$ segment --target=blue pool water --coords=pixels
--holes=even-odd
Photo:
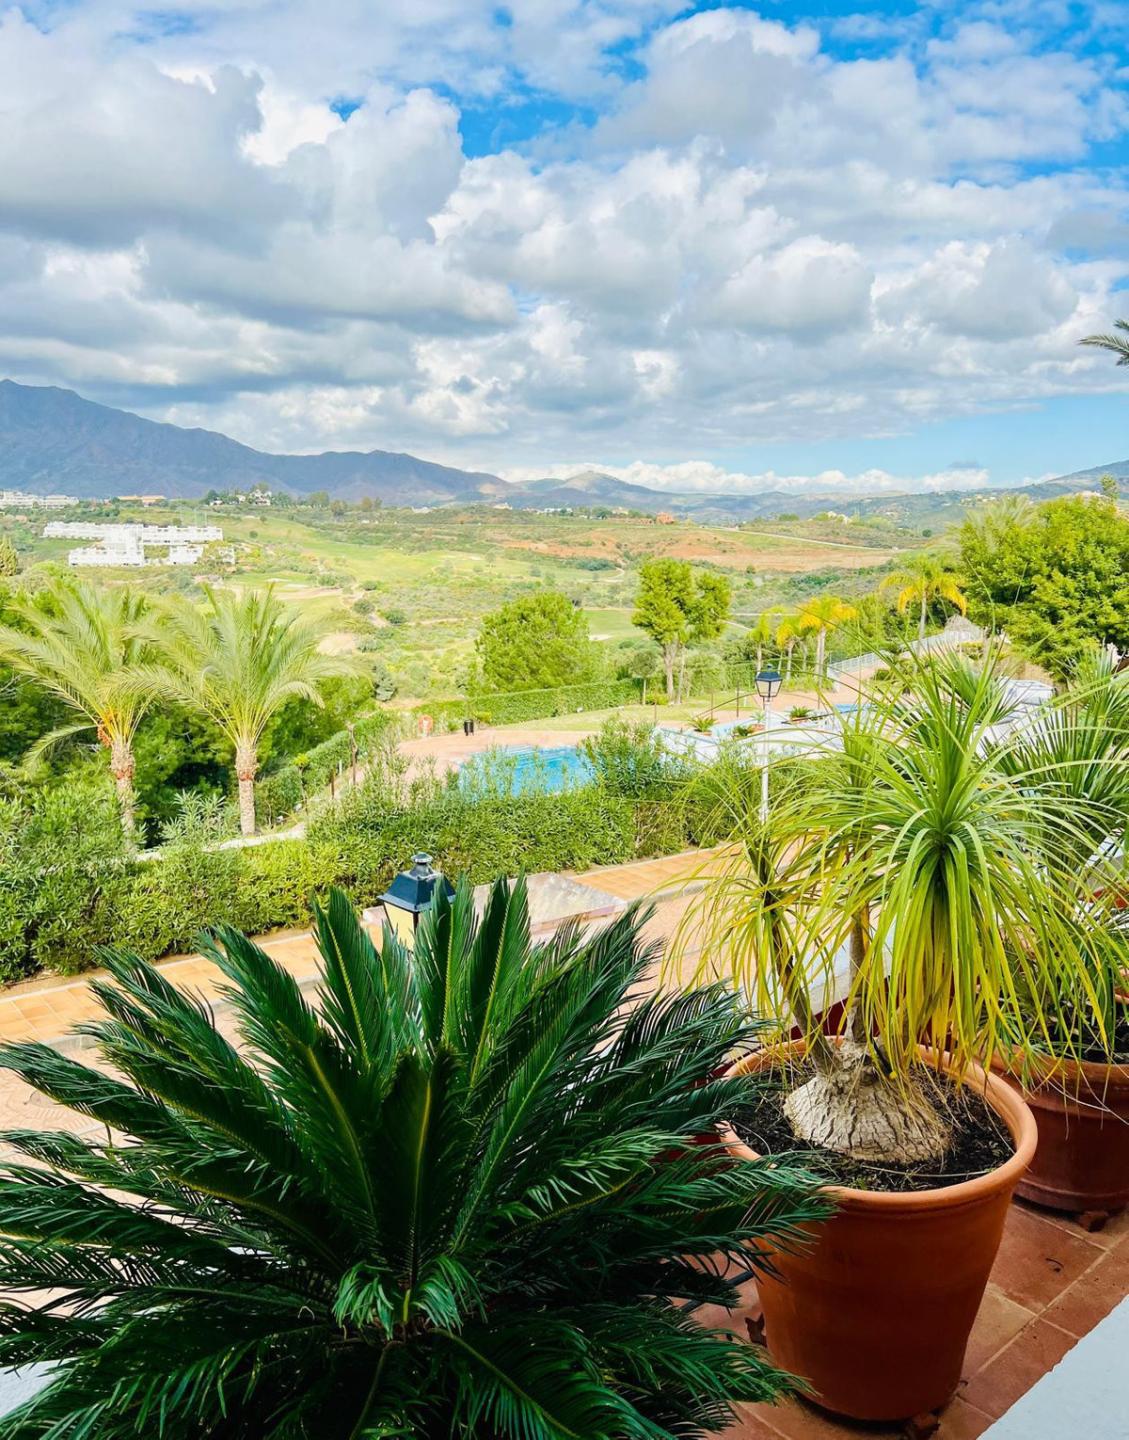
[[[480,785],[516,794],[539,788],[555,793],[591,781],[594,773],[590,762],[579,750],[570,746],[553,747],[497,747],[465,762],[460,768],[459,780],[463,788],[472,789]]]

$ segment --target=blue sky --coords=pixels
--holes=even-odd
[[[391,448],[518,476],[597,466],[657,486],[854,491],[1016,482],[1129,457],[1129,371],[1076,342],[1129,310],[1129,8],[1115,0],[983,0],[960,4],[777,3],[688,6],[669,0],[238,0],[141,7],[124,0],[32,0],[0,17],[0,77],[7,114],[0,150],[0,372],[29,383],[54,383],[161,418],[213,427],[268,449]]]

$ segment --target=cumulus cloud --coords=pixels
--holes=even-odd
[[[276,1],[265,24],[260,0],[186,0],[174,13],[97,0],[62,7],[31,0],[0,17],[0,370],[26,381],[73,384],[97,398],[220,429],[267,448],[408,447],[477,466],[536,468],[561,455],[601,455],[628,479],[634,457],[746,452],[762,442],[889,436],[928,422],[1125,382],[1075,340],[1106,325],[1129,278],[1129,191],[1104,160],[1129,128],[1113,18],[1094,10],[1076,34],[1048,9],[978,0],[926,32],[927,16],[876,26],[863,16],[834,25],[834,48],[816,26],[721,7],[686,16],[675,0],[525,0],[507,9],[482,0]],[[959,469],[782,476],[707,461],[637,470],[665,488],[825,486],[830,492],[981,483]],[[486,108],[525,118],[529,138],[519,146],[467,145],[468,124]]]

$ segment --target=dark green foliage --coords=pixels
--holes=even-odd
[[[589,636],[587,617],[562,593],[546,590],[519,597],[485,616],[475,645],[484,685],[492,692],[577,685],[591,679],[597,667],[597,655]]]
[[[961,531],[961,566],[968,583],[969,617],[989,628],[1005,631],[1013,643],[1060,679],[1066,678],[1080,653],[1092,642],[1116,644],[1122,652],[1129,648],[1129,521],[1107,496],[1057,499],[1036,507],[1021,508],[1005,502],[990,513],[967,521]]]
[[[628,1006],[651,962],[632,912],[591,940],[568,930],[546,946],[531,946],[525,890],[499,883],[478,927],[468,886],[427,916],[412,957],[387,932],[378,956],[340,892],[316,918],[325,976],[315,1011],[287,972],[235,930],[221,930],[209,950],[227,977],[243,1052],[216,1033],[211,1014],[130,953],[107,955],[113,981],[96,985],[106,1016],[88,1029],[113,1077],[40,1046],[9,1047],[2,1063],[37,1089],[99,1124],[92,1137],[23,1131],[4,1137],[20,1158],[0,1171],[0,1272],[9,1300],[0,1311],[0,1364],[52,1364],[49,1387],[0,1423],[3,1440],[201,1440],[567,1440],[689,1440],[725,1427],[735,1402],[773,1399],[789,1385],[754,1346],[698,1325],[665,1296],[729,1305],[737,1298],[717,1262],[763,1265],[767,1246],[794,1243],[823,1209],[810,1178],[780,1163],[735,1161],[717,1146],[694,1143],[747,1098],[750,1081],[710,1077],[757,1032],[723,986]]]
[[[633,800],[669,799],[673,785],[677,783],[683,771],[683,763],[667,754],[658,732],[648,723],[631,724],[612,717],[605,721],[597,735],[583,739],[578,747],[592,766],[597,782],[610,794]]]

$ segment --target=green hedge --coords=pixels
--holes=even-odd
[[[611,679],[581,685],[477,695],[471,698],[442,699],[420,704],[410,712],[417,724],[419,715],[431,715],[436,731],[457,729],[470,714],[482,725],[507,725],[568,714],[601,710],[639,703],[642,697],[642,682],[634,679],[617,680]]]
[[[507,873],[578,869],[628,860],[637,852],[637,822],[633,803],[592,786],[556,794],[532,794],[473,800],[452,788],[416,810],[330,813],[314,826],[309,840],[280,840],[246,848],[209,849],[195,835],[168,846],[163,859],[125,860],[111,805],[97,816],[104,843],[77,843],[92,832],[79,808],[53,821],[49,856],[25,822],[18,838],[25,863],[0,867],[0,980],[13,981],[45,968],[69,974],[96,964],[99,945],[130,949],[149,959],[191,948],[202,928],[223,922],[253,933],[308,923],[310,897],[324,895],[331,885],[341,885],[359,905],[372,903],[419,847],[430,851],[446,874],[467,875],[476,883]],[[67,830],[75,842],[73,863],[68,857]]]
[[[317,795],[328,787],[332,779],[344,773],[351,765],[353,740],[347,730],[342,730],[309,751],[300,759],[262,777],[256,784],[256,816],[260,826],[271,827],[287,819],[302,805],[305,797]],[[353,730],[359,762],[363,764],[375,747],[391,738],[400,723],[400,717],[393,711],[378,711],[356,720]]]

